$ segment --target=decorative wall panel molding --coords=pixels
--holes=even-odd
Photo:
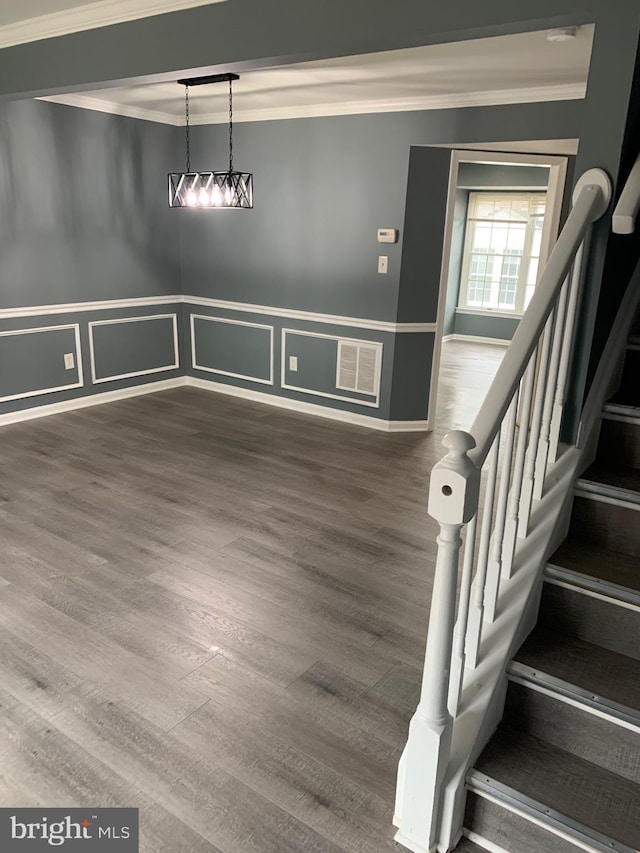
[[[0,378],[6,372],[7,378],[4,382],[0,381],[0,402],[7,402],[79,388],[84,385],[79,324],[67,324],[34,328],[5,330],[0,332]],[[72,368],[67,371],[64,361],[66,354],[72,355],[74,364]],[[17,389],[22,386],[23,390],[6,393],[8,383]],[[67,382],[63,381],[67,376],[74,379]],[[56,377],[60,378],[60,382],[55,381]],[[68,335],[59,334],[68,331]],[[45,336],[50,339],[47,343]]]
[[[180,368],[177,314],[171,313],[88,322],[92,384],[96,384],[120,380],[174,370]],[[100,369],[100,345],[104,346],[110,331],[112,339],[108,357],[111,361],[122,362],[126,359],[131,369],[124,368],[121,372],[107,372]],[[165,329],[156,333],[157,339],[153,343],[154,347],[145,349],[143,341],[137,339],[138,335],[149,334],[148,324],[155,323],[163,325]],[[120,340],[113,332],[118,326],[123,327],[118,333]],[[169,334],[171,339],[161,340],[162,333]],[[137,324],[140,328],[136,330],[133,326]],[[168,354],[168,360],[161,357]]]
[[[190,314],[191,350],[191,364],[193,369],[269,385],[274,385],[274,330],[273,326],[207,315]],[[198,328],[205,329],[204,324],[218,324],[220,328],[204,342],[203,335],[198,335]],[[256,368],[253,372],[249,372],[248,364],[253,359]],[[210,360],[208,364],[202,363],[205,356]],[[241,329],[251,330],[243,336]]]
[[[350,403],[355,405],[379,408],[380,402],[380,389],[383,346],[381,342],[361,340],[283,328],[282,332],[281,361],[281,388],[292,391]],[[320,340],[336,345],[326,352],[324,360],[326,364],[325,377],[320,376],[317,370],[314,375],[315,385],[292,382],[292,370],[287,366],[290,355],[299,355],[290,351],[289,339],[294,337]],[[340,360],[340,352],[355,351],[353,387],[348,387],[348,371]],[[372,356],[370,367],[371,371],[367,368],[360,374],[359,365],[361,351],[369,352]],[[352,391],[351,395],[337,393],[333,391]],[[329,390],[328,379],[330,375],[333,390]],[[372,390],[362,390],[369,382]],[[371,377],[364,376],[365,372],[371,372]],[[333,362],[329,363],[329,351]],[[306,377],[303,371],[301,379]]]

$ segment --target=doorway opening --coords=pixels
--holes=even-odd
[[[568,161],[566,157],[530,154],[456,150],[452,152],[433,368],[429,409],[431,426],[436,422],[446,427],[469,428],[485,394],[464,398],[465,388],[460,389],[460,400],[442,399],[439,411],[437,405],[441,365],[445,369],[450,359],[469,360],[488,387],[528,304],[560,229]]]

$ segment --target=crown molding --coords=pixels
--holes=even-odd
[[[443,95],[381,100],[369,100],[291,107],[287,106],[255,110],[234,109],[234,122],[253,122],[376,113],[432,110],[583,99],[586,92],[586,84],[581,83],[463,93],[454,95]],[[104,99],[75,94],[44,97],[41,100],[176,126],[184,126],[184,118],[163,112],[125,105]],[[228,115],[214,114],[190,115],[190,125],[227,124]]]
[[[33,41],[56,37],[80,31],[108,26],[133,20],[226,1],[227,0],[154,0],[97,0],[80,6],[23,20],[0,27],[0,49]]]
[[[498,90],[405,98],[353,101],[341,103],[313,104],[306,106],[268,108],[256,110],[244,110],[234,107],[234,122],[249,122],[373,113],[421,111],[507,104],[565,100],[584,99],[586,92],[586,83]],[[225,123],[229,120],[226,115],[214,114],[190,117],[191,125]],[[184,123],[181,117],[179,124]]]
[[[77,93],[62,95],[43,96],[37,99],[42,101],[120,116],[170,125],[178,127],[184,125],[184,120],[168,113],[118,103]],[[195,124],[190,118],[190,125]]]

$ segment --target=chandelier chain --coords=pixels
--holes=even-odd
[[[185,108],[186,128],[185,132],[186,136],[186,172],[190,174],[190,146],[189,103],[189,86],[185,85]]]
[[[229,83],[229,165],[229,171],[233,171],[233,111],[232,88],[232,81],[230,78]]]

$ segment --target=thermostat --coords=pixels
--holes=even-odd
[[[377,239],[379,243],[397,243],[398,241],[399,233],[397,229],[387,228],[379,228],[377,232]]]

